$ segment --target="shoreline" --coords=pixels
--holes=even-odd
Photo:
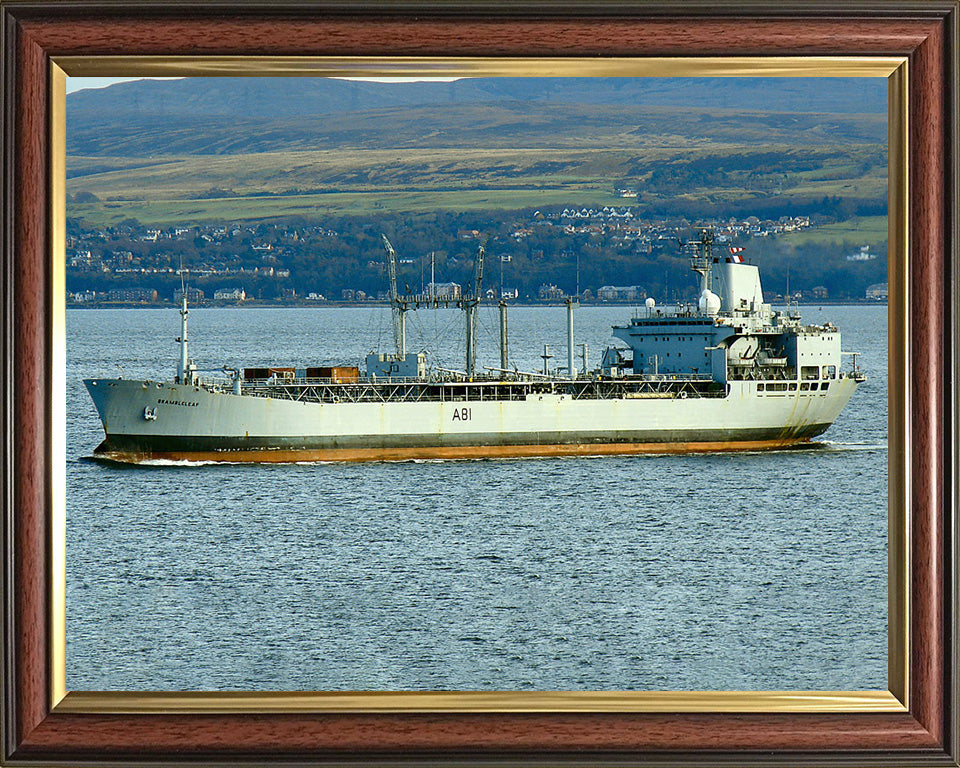
[[[281,302],[247,301],[242,303],[212,302],[191,305],[191,309],[271,309],[376,308],[390,309],[389,303],[380,301],[366,302],[336,302],[332,301],[316,302]],[[66,309],[179,309],[179,305],[173,302],[136,303],[126,302],[82,302],[84,303],[66,303]],[[850,299],[828,299],[821,301],[806,301],[792,302],[792,306],[811,307],[834,306],[887,306],[887,300]],[[613,308],[632,307],[639,309],[643,306],[642,302],[581,302],[577,305],[582,308],[609,307]],[[508,307],[552,307],[561,308],[566,306],[566,302],[509,302]],[[677,307],[676,303],[657,304],[657,307]],[[783,302],[770,302],[773,307],[784,307]],[[480,304],[492,307],[498,306],[492,301]]]

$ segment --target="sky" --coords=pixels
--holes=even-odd
[[[66,82],[66,93],[72,93],[81,89],[102,88],[107,87],[116,83],[148,79],[181,79],[176,77],[156,77],[152,78],[134,77],[67,77]],[[386,82],[410,82],[423,80],[438,81],[451,81],[459,79],[455,77],[445,78],[441,77],[431,78],[357,78],[339,78],[341,79]]]
[[[176,78],[152,78],[130,77],[68,77],[66,80],[66,91],[68,94],[79,90],[90,88],[100,88],[107,87],[116,83],[146,79],[178,79]]]

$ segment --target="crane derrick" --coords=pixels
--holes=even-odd
[[[380,234],[386,251],[389,282],[389,299],[392,311],[394,341],[397,355],[401,357],[405,355],[405,313],[407,309],[407,301],[399,296],[397,288],[397,264],[396,253],[390,241],[385,234]]]
[[[466,373],[471,377],[475,374],[476,354],[476,308],[482,299],[482,289],[483,267],[485,250],[482,243],[478,248],[474,266],[474,275],[472,295],[464,298],[462,306],[465,312],[466,334]]]

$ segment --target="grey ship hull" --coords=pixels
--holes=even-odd
[[[580,399],[563,394],[534,394],[512,400],[469,399],[443,402],[308,402],[214,391],[203,387],[148,381],[97,379],[84,381],[102,420],[106,437],[94,454],[103,459],[137,463],[156,459],[273,462],[330,460],[340,461],[523,456],[701,452],[779,448],[805,442],[823,433],[834,421],[857,388],[853,378],[841,378],[831,382],[828,391],[758,392],[756,382],[732,381],[725,397],[684,397],[671,393]]]

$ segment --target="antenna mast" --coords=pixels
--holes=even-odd
[[[713,233],[705,229],[700,234],[699,241],[694,241],[689,244],[693,250],[691,261],[691,270],[698,273],[701,277],[701,292],[705,291],[710,289],[710,276],[712,265],[712,245],[714,240]],[[677,240],[680,244],[681,254],[684,249],[684,244],[682,240]]]

